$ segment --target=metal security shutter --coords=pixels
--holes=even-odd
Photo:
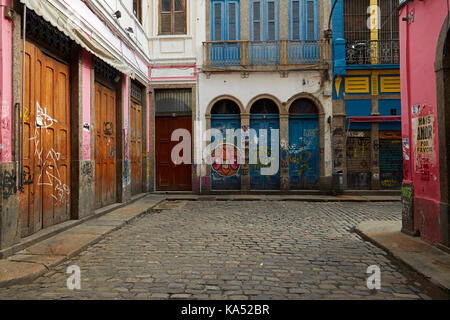
[[[162,90],[155,90],[156,112],[157,115],[183,115],[191,115],[192,111],[192,89],[164,89]]]
[[[355,190],[365,190],[370,189],[371,185],[371,172],[370,168],[371,160],[371,142],[370,137],[349,137],[347,141],[347,168],[348,188]]]
[[[396,139],[394,140],[380,140],[380,175],[381,187],[384,189],[400,189],[402,184],[403,176],[403,163],[402,144],[401,140]]]

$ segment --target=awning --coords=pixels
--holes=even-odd
[[[148,74],[148,67],[142,60],[117,37],[112,32],[81,0],[72,0],[68,1],[62,0],[19,0],[25,5],[79,45],[119,71],[129,76],[133,79],[137,77],[146,83],[149,83]]]
[[[350,123],[371,123],[392,122],[401,122],[401,116],[361,116],[357,117],[349,117],[347,118]]]

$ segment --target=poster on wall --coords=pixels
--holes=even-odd
[[[414,156],[415,171],[422,174],[429,175],[431,168],[436,165],[435,140],[435,131],[436,127],[435,120],[435,115],[433,114],[430,106],[424,106],[420,108],[420,112],[416,113],[414,118],[412,119],[414,143],[415,158]]]

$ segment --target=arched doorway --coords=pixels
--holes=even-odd
[[[268,158],[277,157],[280,159],[280,149],[272,150],[271,139],[272,141],[272,130],[280,130],[279,111],[277,104],[271,99],[264,98],[256,101],[252,106],[250,111],[251,115],[250,122],[250,126],[256,136],[250,138],[250,159],[255,158],[251,156],[256,154],[257,164],[250,163],[250,188],[253,190],[279,190],[281,185],[280,178],[280,173],[279,166],[276,174],[268,176],[262,174],[262,168],[269,168],[271,164],[265,165],[261,160],[267,156]],[[267,140],[267,148],[266,155],[259,153],[259,145],[263,140]],[[267,134],[267,139],[263,139],[262,135],[266,132]],[[272,152],[276,152],[276,154],[272,154]]]
[[[435,66],[437,79],[437,112],[439,136],[440,185],[441,193],[440,224],[440,243],[444,246],[449,247],[450,245],[450,191],[450,101],[450,30],[448,29],[450,16],[448,16],[442,31],[438,42],[436,62]]]
[[[215,103],[211,110],[211,128],[216,129],[221,131],[224,142],[215,149],[212,155],[214,162],[211,168],[211,181],[213,190],[240,190],[241,186],[241,166],[238,160],[238,155],[240,151],[240,136],[237,135],[227,136],[233,132],[238,133],[241,127],[240,110],[238,104],[229,99],[224,99]],[[211,143],[214,143],[214,136]]]
[[[289,159],[290,185],[291,189],[297,190],[308,189],[319,189],[319,133],[318,110],[315,104],[310,99],[301,98],[293,102],[289,111]]]

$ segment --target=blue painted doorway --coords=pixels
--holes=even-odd
[[[268,145],[267,156],[272,157],[271,151],[278,153],[275,156],[279,158],[280,149],[272,150],[271,141],[272,134],[271,129],[280,130],[279,119],[279,114],[251,114],[250,128],[256,131],[256,137],[253,137],[255,141],[250,141],[251,146],[249,151],[257,154],[258,164],[250,164],[250,186],[252,190],[280,190],[280,172],[279,167],[276,174],[271,176],[262,175],[261,168],[270,167],[270,165],[263,165],[260,160],[259,148],[259,144],[261,141],[261,134],[260,130],[267,130],[267,143]]]
[[[241,141],[238,135],[234,137],[233,141],[227,141],[227,130],[240,130],[241,124],[240,115],[230,114],[222,114],[218,115],[212,115],[211,124],[211,128],[221,130],[223,137],[223,144],[217,147],[213,156],[221,157],[223,163],[214,163],[211,168],[212,190],[241,190],[241,166],[238,162],[237,154],[238,156]],[[234,160],[227,164],[225,162],[226,160]],[[211,142],[214,143],[214,136]]]

